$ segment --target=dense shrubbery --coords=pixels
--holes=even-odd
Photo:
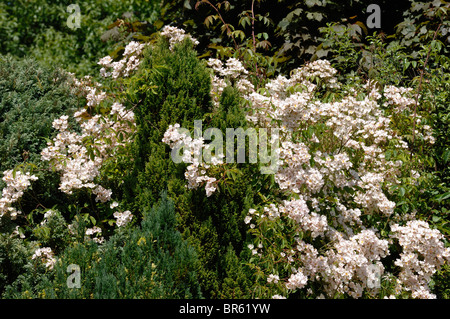
[[[240,55],[248,56],[247,49],[254,47],[260,55],[258,63],[266,67],[265,72],[273,73],[275,68],[277,72],[287,73],[312,58],[323,57],[329,50],[320,44],[321,35],[319,30],[328,22],[336,22],[351,29],[353,37],[359,42],[364,42],[364,36],[370,32],[365,25],[367,17],[371,14],[366,12],[368,6],[375,2],[362,0],[341,2],[314,0],[302,1],[280,0],[248,1],[168,0],[165,3],[167,9],[162,12],[160,19],[163,24],[173,23],[184,28],[200,42],[199,49],[202,54],[213,56],[217,54],[224,56],[230,56],[230,49],[240,49]],[[402,14],[410,5],[409,1],[403,0],[394,3],[387,1],[380,1],[376,2],[381,7],[383,20],[382,25],[385,32],[392,33],[396,24],[400,23],[403,19]],[[254,64],[250,60],[243,63]]]
[[[85,48],[60,54],[66,43],[50,52],[38,42],[59,28],[65,3],[52,6],[38,0],[32,4],[60,12],[50,21],[37,18],[35,32],[29,38],[1,23],[6,19],[30,19],[31,4],[22,9],[2,3],[0,14],[0,29],[17,36],[2,51],[21,56],[30,54],[47,64],[54,56],[59,65],[74,72],[72,57],[82,64],[76,74],[92,74],[101,84],[88,77],[77,79],[67,72],[44,68],[32,60],[17,61],[7,56],[0,59],[0,123],[3,189],[0,205],[0,294],[5,298],[358,298],[449,298],[449,250],[448,246],[450,198],[449,175],[449,112],[448,4],[428,5],[413,1],[411,9],[401,3],[397,9],[407,17],[392,36],[369,32],[360,17],[341,20],[347,9],[325,1],[279,2],[287,11],[265,12],[264,2],[254,1],[211,3],[207,1],[167,1],[153,27],[143,21],[155,22],[156,2],[94,7],[96,2],[88,3],[89,18],[99,22],[70,35],[87,42]],[[250,140],[234,142],[245,144],[247,163],[225,163],[215,147],[212,163],[196,162],[196,154],[212,147],[207,137],[200,139],[195,135],[214,127],[221,131],[240,127],[246,130],[280,129],[277,170],[263,175],[264,163],[248,163]],[[67,287],[67,267],[72,264],[80,266],[81,288]],[[158,34],[150,34],[174,17],[192,33],[188,37],[178,28],[166,27]],[[175,163],[170,148],[185,146],[184,163]],[[119,14],[132,9],[139,12],[106,28]],[[357,1],[356,14],[364,12],[366,1]],[[101,34],[110,43],[93,43]],[[214,50],[221,59],[205,60]],[[238,150],[225,152],[236,159]],[[195,131],[199,119],[202,132]],[[175,123],[186,130],[180,134]],[[49,30],[42,26],[52,20]]]
[[[46,139],[54,136],[52,122],[61,115],[73,113],[76,108],[82,107],[85,103],[85,99],[78,96],[73,88],[71,78],[68,74],[57,69],[51,69],[41,66],[32,59],[18,60],[7,56],[1,57],[0,70],[0,148],[1,160],[0,167],[2,172],[17,169],[27,170],[32,169],[41,179],[33,184],[33,192],[29,192],[22,197],[21,205],[23,210],[27,212],[27,217],[19,216],[20,233],[34,231],[35,223],[42,219],[40,212],[44,208],[59,204],[64,206],[64,199],[58,196],[58,181],[55,175],[47,171],[40,158],[40,154],[46,145]],[[1,245],[2,253],[0,273],[2,277],[0,287],[3,292],[4,287],[24,271],[24,267],[27,263],[26,259],[32,255],[31,245],[18,238],[11,238],[2,233],[11,233],[18,225],[8,221],[9,217],[1,219],[2,241]],[[62,234],[65,228],[53,228],[47,240],[55,243]],[[2,179],[0,186],[5,189],[6,183]]]
[[[4,171],[26,161],[37,164],[40,160],[40,153],[46,145],[46,138],[50,138],[53,134],[52,121],[64,114],[69,114],[83,105],[84,101],[75,94],[70,82],[70,76],[56,69],[49,69],[41,66],[31,59],[27,59],[22,61],[6,56],[1,58],[0,71],[0,151],[0,170]]]
[[[146,30],[158,16],[160,8],[157,1],[103,1],[91,0],[78,3],[68,0],[48,1],[42,0],[30,1],[1,1],[0,6],[0,54],[9,53],[19,57],[33,57],[47,65],[58,65],[78,75],[91,75],[95,69],[98,60],[112,50],[123,39],[119,34],[119,29],[133,31],[133,29],[122,25],[131,20],[148,21],[148,25],[134,25],[134,30]],[[75,11],[67,11],[68,6],[75,3],[80,6],[80,28],[72,30],[66,25],[70,15]]]
[[[177,165],[172,161],[168,147],[161,142],[169,124],[176,122],[181,123],[186,129],[194,130],[194,120],[205,119],[203,130],[212,127],[220,128],[245,126],[245,115],[241,108],[241,99],[237,91],[231,87],[224,88],[218,109],[212,111],[210,75],[205,65],[196,58],[189,42],[174,48],[173,53],[169,49],[167,41],[162,41],[160,46],[149,50],[142,63],[140,70],[132,81],[128,100],[138,102],[135,111],[138,128],[135,143],[133,173],[125,179],[124,189],[126,201],[131,205],[142,205],[153,202],[161,189],[168,188],[170,196],[176,200],[180,218],[180,228],[199,252],[199,257],[203,266],[199,273],[199,279],[206,297],[250,297],[246,286],[241,286],[240,291],[228,292],[221,288],[223,282],[232,280],[240,266],[229,264],[230,260],[241,253],[245,237],[245,228],[241,222],[245,212],[263,186],[259,180],[237,180],[232,186],[225,188],[220,195],[205,198],[203,192],[198,190],[189,190],[185,188],[184,165]],[[244,175],[240,170],[244,170],[250,174],[256,171],[243,166],[229,169],[237,175]],[[155,85],[154,92],[149,94],[148,90],[139,90],[145,83]]]
[[[67,248],[61,256],[60,262],[56,263],[52,272],[46,272],[42,265],[37,264],[26,272],[19,275],[17,280],[4,293],[5,298],[161,298],[198,298],[202,296],[196,273],[199,265],[195,250],[182,240],[181,235],[176,229],[176,217],[173,203],[164,193],[161,200],[153,209],[146,208],[143,212],[143,219],[141,225],[126,229],[116,233],[104,245],[99,246],[92,241],[79,242],[72,246]],[[81,289],[69,288],[67,284],[67,271],[69,264],[79,265],[82,281]],[[14,260],[20,259],[16,256]]]

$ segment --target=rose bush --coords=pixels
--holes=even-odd
[[[340,39],[329,46],[330,52],[344,55],[342,59],[317,59],[291,69],[287,75],[264,71],[265,64],[254,64],[257,53],[242,56],[239,48],[228,51],[232,57],[199,59],[193,47],[199,42],[179,28],[167,25],[158,36],[146,42],[130,41],[121,53],[116,52],[99,60],[98,83],[90,75],[81,79],[63,72],[80,107],[52,119],[53,131],[39,149],[33,148],[35,162],[5,167],[0,205],[1,228],[0,261],[7,271],[0,276],[0,292],[6,297],[64,297],[101,298],[105,297],[310,298],[428,298],[445,297],[448,280],[448,197],[444,173],[437,173],[433,163],[445,164],[448,145],[444,131],[449,124],[439,115],[448,97],[448,80],[443,76],[450,63],[438,53],[443,50],[434,37],[420,52],[427,59],[421,62],[421,78],[409,81],[410,64],[406,49],[396,45],[386,46],[382,39],[374,35],[358,63],[349,63],[349,56],[360,57],[348,32],[326,27],[324,40]],[[263,147],[263,134],[269,130],[270,157],[275,160],[269,168],[266,161],[251,161],[251,140],[232,140],[245,146],[245,163],[228,160],[242,155],[235,149],[211,149],[211,138],[199,135],[194,120],[204,123],[200,130],[244,128],[259,133],[259,149]],[[65,267],[72,263],[81,265],[82,290],[74,293],[65,288]],[[185,146],[181,162],[174,162],[170,150]],[[134,280],[143,276],[148,279],[147,286],[134,281],[133,290],[127,283],[127,273]],[[49,194],[58,194],[59,200],[49,200]],[[38,74],[35,88],[42,84]],[[181,276],[179,264],[188,275]],[[206,156],[211,162],[197,160]],[[433,71],[439,64],[444,70]]]

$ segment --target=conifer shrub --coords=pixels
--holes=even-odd
[[[44,170],[45,165],[40,159],[40,152],[46,145],[46,139],[53,135],[52,121],[63,114],[69,113],[83,102],[70,85],[71,81],[68,74],[56,68],[44,67],[34,60],[29,58],[21,60],[10,56],[0,56],[0,173],[3,178],[3,171],[29,166],[41,177],[47,176],[33,183],[33,191],[27,193],[23,196],[21,204],[24,211],[31,212],[40,206],[52,207],[54,204],[64,202],[62,198],[54,196],[57,191],[57,180],[55,175],[51,172]],[[22,216],[12,222],[8,217],[4,216],[0,219],[0,229],[2,233],[0,248],[2,257],[0,257],[0,295],[6,285],[15,280],[25,269],[27,259],[31,258],[32,252],[32,245],[17,237],[20,233],[12,237],[8,235],[18,226],[24,226],[24,221]],[[47,242],[53,244],[55,248],[61,247],[65,240],[66,225],[50,223],[47,227],[42,226],[35,229],[29,229],[28,234],[33,231]],[[38,221],[42,218],[37,214],[29,214],[25,223],[30,227],[34,219]],[[0,179],[0,188],[4,188],[5,182]]]
[[[167,146],[162,141],[163,135],[169,124],[175,121],[183,123],[184,127],[192,130],[195,119],[203,119],[205,113],[211,110],[210,85],[210,75],[204,64],[198,60],[190,42],[186,40],[180,45],[175,46],[172,53],[166,40],[160,38],[159,45],[145,52],[140,72],[134,77],[134,85],[130,90],[129,100],[138,104],[134,110],[136,118],[137,133],[134,145],[134,166],[132,172],[125,181],[125,197],[130,205],[145,205],[152,204],[157,198],[161,189],[168,189],[170,197],[175,200],[180,216],[182,229],[188,229],[187,234],[196,234],[196,240],[191,241],[198,251],[203,265],[199,275],[203,290],[218,290],[217,277],[214,266],[217,262],[217,234],[212,229],[212,219],[205,218],[207,225],[197,224],[186,225],[186,221],[192,216],[192,207],[203,207],[203,216],[210,214],[202,205],[202,195],[194,203],[195,195],[184,188],[185,182],[184,174],[185,164],[176,165],[170,157]],[[154,92],[139,90],[147,83],[155,86]]]
[[[31,256],[30,248],[19,238],[15,238],[11,237],[6,234],[0,234],[0,297],[5,288],[5,287],[13,282],[20,275],[24,272],[26,268],[25,268]]]
[[[53,133],[52,122],[56,118],[81,106],[84,101],[75,94],[69,84],[69,75],[64,72],[54,68],[43,67],[32,59],[19,60],[10,56],[0,57],[0,168],[2,172],[26,161],[36,163],[40,162],[40,152],[46,145],[46,138],[51,137]]]
[[[169,124],[176,120],[182,122],[185,127],[192,128],[194,119],[202,119],[204,114],[210,109],[211,105],[209,94],[210,90],[210,81],[209,74],[205,66],[197,59],[195,51],[191,49],[192,44],[188,41],[174,49],[173,54],[169,49],[167,41],[161,41],[161,44],[147,50],[141,65],[141,72],[136,75],[132,86],[129,91],[129,100],[138,104],[134,109],[138,128],[135,145],[136,153],[134,157],[135,161],[135,170],[133,178],[138,178],[139,182],[137,186],[143,193],[142,203],[151,203],[158,199],[159,193],[167,184],[171,176],[177,173],[177,170],[167,155],[166,145],[161,142],[163,135]],[[155,87],[152,92],[146,87],[150,84]]]
[[[109,298],[202,298],[197,272],[200,266],[195,250],[182,237],[180,232],[176,230],[177,220],[173,201],[167,197],[167,193],[163,193],[160,202],[153,207],[146,207],[143,211],[143,219],[140,226],[121,229],[114,234],[105,244],[99,245],[90,240],[76,243],[65,250],[55,264],[53,272],[46,271],[39,267],[33,267],[29,264],[28,269],[19,276],[17,280],[6,288],[3,298]],[[70,279],[67,270],[70,264],[78,265],[80,269],[80,288],[72,287],[67,284]]]
[[[52,125],[52,121],[65,114],[71,114],[77,109],[84,105],[85,101],[74,88],[71,75],[61,69],[44,66],[30,58],[20,59],[9,56],[2,56],[0,60],[0,174],[7,170],[32,170],[38,179],[33,185],[33,189],[25,193],[21,200],[22,211],[30,213],[39,208],[49,208],[59,204],[66,208],[67,202],[65,197],[58,189],[58,177],[56,173],[48,170],[46,163],[41,160],[41,152],[47,145],[48,139],[56,135]],[[28,216],[29,220],[26,225],[36,217],[38,222],[41,218],[38,213],[33,216]],[[70,125],[77,129],[77,123],[71,118]],[[5,182],[0,179],[0,188],[5,188]],[[24,224],[21,216],[15,223]],[[0,223],[0,227],[5,223]]]
[[[241,287],[241,293],[230,290],[222,291],[224,279],[243,271],[244,263],[235,264],[235,258],[240,255],[244,245],[246,234],[245,226],[241,223],[247,211],[255,200],[261,200],[257,191],[267,192],[269,183],[257,178],[253,180],[237,178],[243,170],[252,175],[259,167],[242,164],[235,164],[225,177],[231,181],[219,193],[207,198],[203,191],[186,189],[185,163],[176,164],[172,160],[168,146],[161,142],[169,124],[179,123],[193,133],[194,120],[202,120],[202,130],[212,127],[219,128],[225,134],[226,128],[247,128],[242,100],[236,88],[229,86],[225,88],[217,108],[213,108],[211,100],[211,72],[202,61],[198,59],[188,39],[170,49],[167,41],[161,39],[159,44],[146,52],[140,70],[132,80],[133,85],[129,91],[128,101],[135,105],[134,111],[136,116],[137,133],[134,145],[133,168],[125,182],[124,195],[130,205],[147,205],[153,203],[162,189],[167,189],[170,197],[174,199],[180,218],[180,230],[196,249],[203,266],[199,271],[199,280],[206,298],[241,296],[250,297],[249,287]],[[151,85],[155,87],[152,93],[147,87]]]

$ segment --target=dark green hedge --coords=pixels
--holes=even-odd
[[[63,71],[53,68],[43,67],[32,59],[25,59],[21,60],[8,56],[0,57],[0,172],[11,168],[26,161],[36,163],[40,160],[40,152],[47,145],[45,139],[55,135],[52,125],[53,120],[85,105],[85,100],[76,95],[70,83],[69,76]]]
[[[247,226],[242,222],[249,208],[261,199],[258,193],[266,194],[271,184],[270,178],[260,175],[258,165],[236,164],[233,168],[237,176],[254,176],[254,179],[240,179],[230,180],[210,197],[206,196],[204,188],[190,190],[186,188],[187,182],[184,175],[187,164],[175,164],[170,157],[170,148],[161,141],[169,125],[177,123],[193,132],[194,120],[202,120],[202,131],[212,126],[220,129],[225,133],[225,128],[246,128],[245,114],[242,101],[237,90],[231,86],[226,88],[221,98],[219,108],[213,110],[210,95],[210,72],[202,61],[198,59],[188,40],[176,46],[172,53],[168,48],[168,42],[161,38],[158,45],[145,53],[145,57],[138,74],[131,80],[133,85],[129,91],[130,107],[134,107],[138,129],[137,137],[133,146],[134,152],[132,167],[123,187],[124,197],[128,204],[136,208],[154,203],[161,190],[167,189],[169,197],[173,199],[180,219],[179,228],[185,238],[196,248],[202,266],[198,273],[198,278],[205,298],[245,298],[251,296],[251,274],[245,266],[249,251],[245,247]],[[155,86],[154,91],[148,90],[146,86]],[[239,290],[231,284],[239,282]]]

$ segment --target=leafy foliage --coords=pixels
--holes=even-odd
[[[403,137],[409,148],[401,152],[386,145],[385,159],[404,163],[398,186],[386,189],[398,215],[413,213],[443,233],[448,247],[450,199],[449,93],[450,79],[448,3],[441,1],[378,1],[382,10],[382,28],[375,32],[365,25],[369,0],[355,0],[345,4],[326,0],[293,1],[289,0],[241,1],[178,0],[154,1],[84,1],[81,7],[81,29],[71,30],[66,26],[68,1],[33,1],[0,2],[0,52],[26,59],[20,61],[9,56],[0,57],[0,170],[30,168],[40,177],[19,203],[25,214],[16,221],[1,219],[0,250],[0,296],[7,298],[256,298],[271,296],[275,286],[268,285],[264,267],[280,270],[279,275],[286,277],[291,271],[288,263],[280,264],[280,253],[295,245],[298,238],[289,232],[294,226],[286,217],[282,222],[270,220],[249,229],[243,221],[251,209],[282,201],[285,195],[276,186],[273,176],[261,174],[257,164],[229,163],[212,169],[218,180],[216,192],[207,198],[203,189],[186,188],[185,164],[172,162],[169,148],[161,140],[170,124],[178,123],[193,134],[195,120],[202,120],[203,129],[248,128],[246,116],[249,107],[233,80],[222,90],[217,107],[211,101],[211,72],[202,59],[214,56],[239,58],[247,69],[258,93],[268,80],[288,73],[306,61],[327,58],[338,71],[343,92],[352,92],[368,79],[378,87],[393,86],[413,87],[414,107],[398,113],[386,105],[384,111],[390,116],[395,132]],[[78,75],[97,74],[98,60],[108,54],[116,63],[124,53],[124,44],[131,40],[149,43],[138,71],[131,78],[101,81],[113,97],[135,113],[137,131],[133,142],[125,147],[102,168],[101,177],[118,201],[136,214],[136,220],[125,228],[111,229],[113,209],[82,192],[67,196],[58,191],[58,176],[44,168],[39,153],[54,134],[51,125],[53,119],[84,106],[87,102],[72,88],[67,73],[43,65],[58,65]],[[195,49],[189,39],[171,48],[168,41],[154,32],[168,24],[181,26],[200,42]],[[323,142],[316,150],[332,150],[335,139],[323,122],[305,131],[299,138],[308,140],[316,133]],[[432,279],[430,286],[439,298],[448,298],[449,268],[445,265]],[[55,268],[49,269],[31,256],[37,247],[50,247],[56,256]],[[81,266],[81,289],[67,288],[67,267],[71,264]],[[105,243],[99,245],[85,235],[89,226],[100,226],[106,237]],[[394,255],[381,260],[389,272],[396,273],[394,261],[402,251],[398,243],[393,243]],[[364,222],[380,226],[381,237],[387,237],[387,224],[376,216],[363,215]],[[435,144],[429,146],[419,135],[425,124],[432,127]],[[342,97],[334,91],[318,90],[321,100],[330,103]],[[100,114],[108,113],[109,100],[94,109]],[[294,298],[309,298],[309,292],[299,291],[290,295]],[[263,247],[269,252],[261,262],[257,251]],[[334,207],[329,195],[319,200]],[[318,282],[310,287],[319,293],[323,287]],[[51,207],[54,212],[49,218],[41,218]],[[345,188],[342,193],[351,198],[353,193]],[[279,282],[277,291],[286,291]],[[386,293],[396,288],[382,287]]]
[[[325,1],[257,0],[238,1],[180,0],[164,1],[165,6],[161,13],[160,21],[154,24],[161,25],[172,23],[181,26],[201,42],[197,49],[205,56],[230,56],[237,51],[239,56],[245,57],[244,61],[253,66],[257,63],[261,68],[260,72],[267,72],[270,76],[277,72],[285,73],[312,58],[323,57],[327,54],[327,49],[320,47],[320,29],[326,22],[335,22],[351,28],[354,36],[362,41],[368,30],[365,24],[368,16],[367,7],[374,2],[362,0],[346,2]],[[382,8],[383,24],[383,30],[388,33],[393,32],[395,25],[400,22],[403,11],[409,7],[409,2],[405,0],[393,3],[386,1],[378,1],[377,4]]]
[[[46,138],[52,137],[52,123],[58,116],[72,112],[76,108],[82,106],[84,101],[77,96],[74,90],[70,85],[70,79],[67,74],[57,69],[44,67],[32,59],[26,59],[22,61],[7,56],[0,59],[0,166],[0,170],[4,171],[24,162],[28,161],[37,164],[40,159],[40,152],[46,145]]]
[[[142,69],[136,76],[136,80],[131,87],[129,101],[137,103],[135,110],[138,127],[135,148],[134,175],[129,176],[125,197],[131,205],[152,203],[161,189],[168,189],[170,197],[174,199],[180,216],[180,228],[199,253],[199,257],[203,266],[199,273],[199,279],[205,296],[215,296],[220,289],[222,250],[223,245],[233,244],[240,252],[242,245],[243,228],[238,226],[243,207],[239,198],[245,198],[244,192],[248,189],[247,183],[233,187],[232,193],[226,194],[212,201],[206,200],[199,191],[189,191],[184,186],[185,182],[184,173],[185,164],[175,164],[171,159],[166,145],[161,142],[163,135],[169,124],[179,122],[187,128],[193,129],[194,120],[212,117],[211,125],[229,125],[243,123],[244,118],[239,108],[239,96],[231,88],[221,97],[226,109],[220,111],[215,115],[208,113],[212,108],[210,93],[210,75],[203,63],[197,59],[189,41],[175,47],[173,53],[169,51],[167,42],[163,39],[158,47],[148,51],[142,65]],[[151,83],[156,86],[153,93],[142,87],[146,83]],[[227,119],[222,122],[222,116]],[[135,180],[139,180],[134,187]],[[137,195],[139,200],[134,199]],[[230,200],[233,195],[234,201]]]
[[[64,0],[52,1],[38,0],[30,1],[21,0],[17,1],[1,1],[0,6],[0,41],[2,45],[0,49],[1,54],[9,53],[19,57],[32,56],[48,65],[57,64],[69,71],[81,75],[87,75],[97,68],[96,62],[114,48],[115,42],[120,38],[111,38],[111,30],[116,33],[119,29],[118,25],[131,20],[148,21],[149,25],[158,17],[159,5],[157,1],[136,0],[132,1],[109,1],[92,0],[80,2],[80,28],[70,29],[67,23],[72,13],[67,9],[74,1]],[[112,25],[118,18],[121,22],[116,25]],[[109,37],[107,33],[100,42],[102,36],[109,31]]]
[[[112,236],[105,244],[100,247],[92,241],[78,243],[64,251],[59,262],[55,266],[54,272],[44,273],[31,267],[7,288],[4,297],[9,298],[120,298],[202,298],[196,272],[199,266],[195,251],[182,239],[181,235],[176,229],[176,217],[173,201],[167,198],[167,194],[162,194],[161,200],[156,207],[144,209],[142,222],[140,226],[123,230]],[[70,264],[76,264],[80,266],[80,288],[69,288],[67,284],[67,269]],[[18,269],[23,271],[23,267]]]
[[[0,58],[0,171],[23,169],[30,169],[39,177],[38,181],[33,183],[33,189],[25,194],[21,200],[22,209],[28,214],[26,222],[20,221],[21,226],[29,227],[35,217],[37,222],[42,219],[39,213],[42,208],[46,209],[58,204],[66,208],[67,204],[62,194],[56,197],[54,193],[59,193],[57,176],[52,172],[47,170],[45,164],[41,160],[40,152],[47,145],[46,141],[54,136],[52,124],[53,120],[64,114],[71,114],[85,103],[85,99],[79,96],[73,86],[71,77],[65,72],[59,69],[46,67],[29,58],[21,60],[8,56]],[[2,189],[5,185],[3,179],[0,183]],[[70,122],[76,128],[76,123]]]

